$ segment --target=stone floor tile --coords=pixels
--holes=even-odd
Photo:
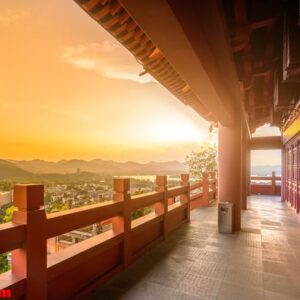
[[[254,271],[250,269],[244,269],[236,267],[233,267],[229,266],[226,271],[224,278],[224,282],[241,285],[246,287],[258,289],[262,289],[263,287],[263,273]]]
[[[242,231],[232,234],[220,234],[217,230],[217,206],[213,205],[207,208],[199,208],[192,211],[191,216],[191,223],[183,225],[163,242],[134,263],[125,271],[117,276],[110,282],[90,295],[89,299],[136,299],[165,300],[187,299],[250,300],[291,300],[300,299],[300,218],[277,197],[263,196],[250,196],[248,202],[248,209],[242,212]]]
[[[198,274],[192,273],[187,273],[178,288],[181,292],[188,293],[192,295],[200,297],[197,299],[216,299],[221,283],[221,281],[219,280],[214,279],[202,276]]]
[[[263,280],[264,290],[282,294],[286,296],[293,297],[300,299],[300,278],[298,277],[295,278],[291,277],[287,277],[279,276],[267,273],[264,273]]]
[[[274,275],[282,276],[287,277],[299,277],[300,279],[300,268],[296,265],[295,265],[280,263],[272,261],[263,261],[263,272],[266,273],[270,273]]]
[[[223,280],[226,272],[227,266],[226,264],[215,263],[211,261],[209,261],[197,260],[191,267],[188,272],[190,273],[197,274],[200,276],[214,279]]]
[[[264,300],[264,291],[262,290],[254,289],[236,284],[231,283],[223,282],[220,288],[217,296],[217,300]]]
[[[299,300],[299,298],[292,297],[288,296],[278,293],[276,293],[268,291],[264,291],[265,300]]]

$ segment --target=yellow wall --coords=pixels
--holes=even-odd
[[[285,143],[298,133],[300,130],[300,113],[294,122],[283,132],[283,142]]]

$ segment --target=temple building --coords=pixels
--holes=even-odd
[[[12,271],[0,275],[0,289],[12,290],[13,298],[40,299],[82,299],[90,295],[91,299],[228,299],[300,299],[300,259],[300,96],[300,9],[298,0],[213,0],[209,1],[155,0],[75,0],[79,7],[98,23],[129,51],[144,68],[142,75],[148,73],[182,102],[191,107],[201,116],[218,128],[218,167],[217,178],[207,173],[199,184],[190,185],[188,174],[182,174],[179,187],[168,188],[166,176],[157,176],[155,192],[130,197],[130,180],[122,178],[115,179],[113,200],[107,202],[48,215],[39,207],[43,205],[42,185],[16,185],[14,192],[14,204],[18,209],[12,223],[0,225],[0,253],[12,251]],[[280,149],[282,153],[281,189],[272,188],[274,195],[281,191],[281,197],[251,196],[250,151],[258,149]],[[45,240],[108,219],[112,220],[113,229],[47,256]],[[217,232],[217,207],[197,208],[209,205],[210,199],[215,196],[219,203],[233,203],[233,235],[225,235]],[[281,136],[251,137],[256,129],[265,124],[280,128]],[[134,221],[130,219],[131,212],[152,204],[155,212]],[[103,288],[104,284],[114,279],[118,280]],[[200,187],[198,195],[190,193]],[[273,182],[279,179],[274,175]]]

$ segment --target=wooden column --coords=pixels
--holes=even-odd
[[[156,185],[155,190],[158,192],[164,192],[164,197],[162,202],[157,203],[154,205],[155,213],[158,214],[163,214],[164,221],[163,222],[163,231],[164,239],[168,238],[167,237],[168,230],[167,225],[168,201],[167,192],[167,176],[156,176]]]
[[[180,196],[180,199],[181,203],[187,203],[187,221],[190,222],[190,187],[189,178],[189,174],[181,174],[181,186],[186,186],[188,189],[186,194]]]
[[[120,232],[124,232],[123,253],[123,258],[124,266],[130,265],[131,257],[131,238],[130,234],[131,230],[131,219],[130,202],[129,204],[131,198],[129,193],[130,189],[130,178],[114,178],[113,184],[114,186],[114,190],[113,201],[123,201],[124,205],[123,210],[123,216],[118,216],[113,218],[112,222],[114,231],[119,233]]]
[[[26,224],[26,237],[25,242],[22,248],[12,251],[12,273],[21,277],[26,278],[26,299],[47,299],[47,254],[46,217],[45,210],[40,207],[44,205],[44,185],[16,185],[14,188],[14,205],[18,210],[14,212],[12,222],[18,224]]]
[[[219,202],[230,202],[234,204],[233,219],[233,230],[240,230],[241,226],[241,150],[242,132],[242,128],[240,124],[230,127],[225,127],[219,124],[218,137],[219,137],[218,150],[218,184]]]

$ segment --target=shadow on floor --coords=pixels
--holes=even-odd
[[[265,196],[250,196],[248,202],[248,210],[242,213],[242,230],[234,234],[218,234],[217,229],[217,206],[213,205],[207,208],[199,208],[192,211],[190,224],[183,225],[167,239],[116,277],[110,282],[90,295],[89,299],[153,299],[157,300],[172,299],[212,299],[245,300],[249,299],[286,300],[300,299],[300,226],[299,219],[291,209],[277,197]]]

